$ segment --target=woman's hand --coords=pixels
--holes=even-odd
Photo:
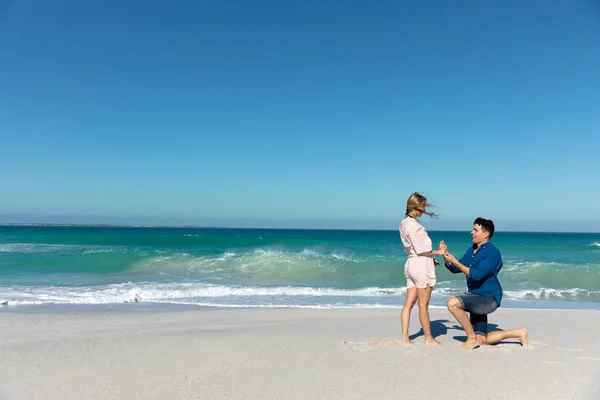
[[[443,255],[448,252],[448,250],[447,246],[443,240],[441,241],[440,242],[438,248],[438,255]]]

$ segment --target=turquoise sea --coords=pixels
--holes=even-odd
[[[404,264],[406,257],[397,231],[287,230],[107,227],[2,226],[0,230],[0,302],[7,302],[5,309],[24,309],[39,305],[102,306],[134,303],[215,307],[401,307],[405,291]],[[504,290],[503,307],[566,308],[600,308],[600,233],[515,233],[497,232],[492,241],[502,252],[504,264],[500,277]],[[440,265],[437,270],[438,283],[431,304],[443,306],[447,297],[465,292],[465,276],[452,274]],[[459,258],[471,244],[470,232],[429,232],[434,244],[443,238],[453,253]]]

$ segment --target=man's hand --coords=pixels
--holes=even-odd
[[[444,257],[445,262],[450,264],[454,264],[458,263],[458,260],[453,255],[448,252],[446,252],[443,257]]]

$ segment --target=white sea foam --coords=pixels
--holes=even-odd
[[[565,289],[561,289],[541,288],[539,289],[505,290],[504,294],[507,298],[518,299],[546,299],[583,300],[587,299],[592,300],[600,298],[600,290],[595,291],[577,288]]]
[[[352,257],[338,254],[332,252],[331,257],[337,260],[345,261],[350,262],[357,263],[355,262],[360,262],[360,260],[353,259]]]
[[[400,305],[406,292],[405,287],[372,287],[353,289],[322,288],[285,286],[271,287],[211,285],[192,283],[158,283],[144,282],[82,287],[63,287],[59,286],[31,287],[22,286],[0,287],[0,299],[9,301],[9,305],[30,304],[64,304],[83,305],[118,304],[139,302],[181,304],[190,304],[225,307],[359,307],[395,306]],[[600,298],[600,291],[592,291],[581,289],[541,289],[508,290],[504,292],[505,298],[518,299],[561,299],[565,300],[578,299],[596,300]],[[464,288],[452,287],[440,287],[435,290],[433,298],[441,299],[464,293]]]
[[[144,252],[121,247],[111,247],[88,245],[70,245],[60,244],[38,243],[2,243],[0,246],[0,253],[34,254],[49,254],[64,253],[68,254],[79,253],[84,255],[98,253],[118,253],[134,251],[141,254],[145,254]]]
[[[301,253],[299,253],[305,256],[318,256],[319,254],[318,252],[312,249],[303,249]]]
[[[351,255],[335,253],[330,254],[307,248],[299,252],[293,252],[274,249],[259,248],[246,252],[240,252],[228,251],[218,255],[196,256],[184,253],[176,254],[167,254],[142,260],[135,265],[133,269],[145,270],[159,267],[164,270],[177,269],[203,270],[208,269],[213,271],[220,270],[234,270],[258,273],[262,272],[291,270],[295,271],[308,270],[318,270],[323,271],[332,270],[347,263],[357,263],[366,262],[381,263],[381,258],[355,258]]]
[[[556,262],[532,261],[508,261],[504,261],[503,270],[513,271],[517,272],[520,271],[524,271],[541,268],[548,267],[556,267],[562,264]]]
[[[59,252],[72,249],[78,248],[78,246],[57,244],[17,243],[5,243],[0,245],[0,252],[7,253],[42,253]]]
[[[172,303],[174,301],[189,301],[193,299],[222,298],[232,299],[237,298],[240,304],[247,304],[251,303],[250,299],[264,297],[287,299],[298,297],[312,298],[325,297],[357,297],[361,298],[370,297],[384,297],[393,295],[397,296],[405,294],[405,288],[366,288],[350,290],[327,288],[297,287],[286,286],[274,287],[255,287],[210,285],[186,283],[125,283],[112,285],[81,287],[59,287],[55,286],[37,287],[0,287],[0,299],[9,299],[12,304],[114,304],[143,301]]]
[[[247,253],[239,253],[228,251],[218,255],[194,256],[184,253],[163,255],[142,260],[134,265],[131,269],[143,271],[159,270],[164,272],[169,271],[185,271],[205,273],[234,272],[247,275],[261,276],[272,272],[277,275],[288,274],[296,275],[300,271],[327,271],[328,267],[322,264],[326,261],[322,255],[308,251],[300,253],[295,253],[265,249],[257,249]]]
[[[84,255],[88,254],[105,253],[114,253],[119,252],[119,250],[112,248],[95,248],[93,249],[89,249],[84,251],[83,253]]]

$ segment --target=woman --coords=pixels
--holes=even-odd
[[[401,313],[402,335],[402,343],[407,344],[413,343],[409,338],[408,331],[411,311],[417,301],[419,305],[419,318],[425,338],[426,345],[440,346],[441,344],[431,334],[430,322],[428,308],[432,291],[436,284],[435,265],[439,264],[432,256],[443,256],[446,248],[444,242],[440,242],[438,250],[432,251],[432,242],[423,226],[416,220],[424,214],[432,217],[438,217],[433,213],[426,210],[431,206],[425,197],[415,192],[407,200],[405,217],[400,224],[400,235],[408,258],[405,264],[405,274],[407,281],[407,289],[405,302]]]

